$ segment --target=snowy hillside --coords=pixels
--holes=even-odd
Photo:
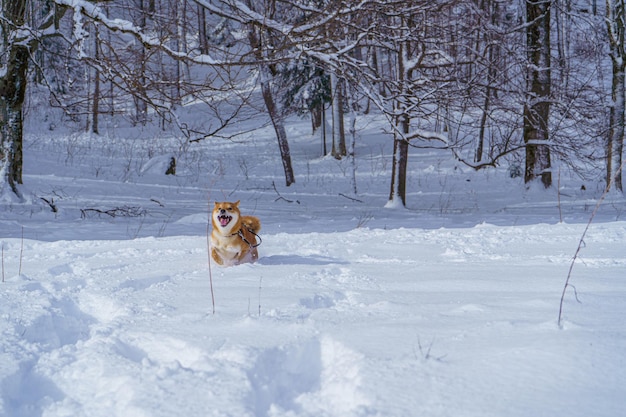
[[[0,213],[3,281],[0,285],[0,416],[90,417],[177,416],[569,416],[618,416],[626,407],[626,328],[622,322],[626,309],[626,203],[621,195],[609,195],[590,228],[572,274],[572,287],[565,296],[563,327],[557,325],[560,295],[574,254],[603,185],[602,179],[584,182],[562,168],[560,191],[524,191],[521,178],[510,178],[507,167],[476,173],[452,162],[448,154],[411,150],[407,209],[384,209],[388,194],[391,144],[374,119],[361,120],[357,165],[358,195],[350,193],[350,162],[321,157],[319,140],[310,136],[307,122],[293,119],[289,126],[297,184],[284,188],[278,154],[270,127],[261,128],[236,140],[186,145],[159,132],[121,133],[93,137],[32,130],[25,146],[25,180],[30,203],[2,202]],[[209,264],[207,253],[207,207],[215,200],[240,200],[244,213],[258,215],[263,223],[259,263],[226,268]],[[163,176],[163,168],[171,156],[177,157],[177,176]]]

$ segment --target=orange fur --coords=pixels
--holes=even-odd
[[[255,234],[261,229],[260,220],[254,216],[242,216],[239,209],[239,201],[236,202],[215,202],[212,214],[211,255],[217,264],[224,266],[229,266],[249,262],[255,262],[258,258],[258,252],[256,247],[258,244]]]

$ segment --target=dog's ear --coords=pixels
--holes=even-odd
[[[239,199],[238,202],[237,200],[234,204],[233,202],[233,205],[238,208],[240,201]]]

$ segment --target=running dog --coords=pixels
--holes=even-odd
[[[258,253],[257,248],[261,242],[257,234],[261,227],[260,220],[254,216],[242,216],[239,209],[240,200],[236,202],[215,202],[212,214],[211,253],[212,258],[218,264],[222,266],[228,266],[237,265],[243,263],[255,262],[258,258]]]

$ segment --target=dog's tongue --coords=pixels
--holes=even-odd
[[[220,217],[219,220],[222,227],[224,227],[229,223],[230,219],[229,217],[223,216],[225,217]]]

